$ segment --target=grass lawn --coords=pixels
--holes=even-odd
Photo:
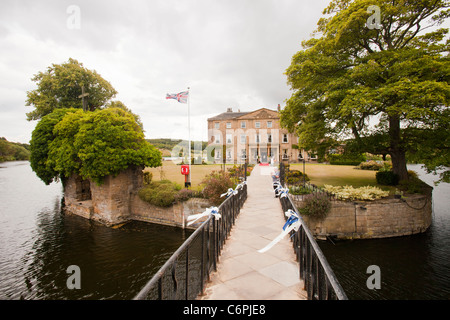
[[[384,190],[391,190],[391,187],[378,185],[375,176],[377,171],[355,169],[355,166],[334,165],[320,164],[305,164],[305,172],[310,179],[310,183],[320,186],[327,184],[336,186],[343,185],[350,185],[356,188],[364,186],[377,186]],[[303,164],[291,164],[290,166],[292,170],[299,170],[303,172]]]
[[[163,165],[161,167],[153,168],[146,168],[145,171],[150,171],[153,175],[153,180],[161,180],[165,179],[170,180],[179,184],[184,188],[185,176],[181,174],[181,166],[173,163],[175,162],[168,160],[170,161],[162,161]],[[191,165],[191,184],[193,189],[197,188],[203,179],[206,175],[213,171],[220,171],[222,166],[223,165],[217,164],[213,164],[209,165]],[[233,167],[233,164],[227,164],[226,167]]]
[[[326,184],[338,186],[350,185],[356,188],[369,185],[372,186],[377,186],[384,190],[395,190],[395,187],[383,186],[378,185],[375,177],[376,171],[355,169],[355,166],[328,165],[326,164],[310,164],[305,165],[305,170],[312,184],[319,186]],[[163,161],[163,166],[156,168],[146,168],[145,171],[149,171],[153,173],[153,179],[158,180],[167,179],[177,183],[184,187],[185,178],[181,173],[181,166],[175,164],[171,161]],[[211,172],[221,170],[221,165],[217,164],[209,165],[191,165],[191,176],[192,188],[197,188],[205,176]],[[290,164],[291,170],[298,170],[303,171],[303,164]],[[232,164],[227,164],[226,167],[232,167]]]

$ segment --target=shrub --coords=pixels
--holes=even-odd
[[[145,185],[149,185],[151,183],[153,176],[153,174],[151,172],[147,171],[146,170],[143,174],[143,184]]]
[[[311,190],[302,186],[293,186],[289,188],[289,193],[295,195],[301,195],[310,194],[311,192]]]
[[[198,192],[197,192],[193,190],[184,188],[177,192],[177,193],[174,198],[176,202],[181,202],[186,201],[191,198],[198,197]]]
[[[286,182],[289,184],[297,184],[303,182],[303,174],[301,171],[297,170],[288,170],[290,171],[286,171]],[[305,181],[309,181],[310,180],[308,176],[305,173]]]
[[[232,168],[228,168],[227,170],[232,176],[237,177],[243,177],[243,174],[245,169],[244,165],[236,166],[235,164]],[[253,166],[248,165],[247,167],[246,176],[249,176],[253,168]]]
[[[141,199],[152,204],[156,206],[165,207],[171,206],[175,202],[177,193],[181,188],[179,185],[168,180],[161,180],[152,182],[139,190],[138,194]]]
[[[407,173],[408,171],[408,176],[411,178],[418,178],[418,176],[417,172],[416,172],[412,170],[408,170]]]
[[[378,170],[381,171],[385,172],[389,171],[392,171],[392,162],[388,161],[390,162],[385,161],[387,162],[383,162],[382,167]]]
[[[328,161],[329,161],[331,165],[352,165],[356,166],[363,162],[367,160],[363,154],[329,154],[328,157]]]
[[[325,218],[330,210],[331,208],[331,202],[326,194],[322,193],[316,193],[311,196],[307,197],[304,201],[305,206],[299,210],[301,214],[317,218]]]
[[[408,192],[409,193],[424,193],[425,190],[428,186],[421,180],[416,176],[411,176],[410,174],[410,178],[406,180],[401,180],[399,183],[399,187],[400,189]]]
[[[384,191],[377,187],[373,186],[367,186],[358,188],[354,188],[351,186],[337,186],[325,185],[324,190],[331,193],[345,200],[368,200],[370,201],[378,199],[389,196],[389,191]]]
[[[369,161],[360,163],[359,168],[362,170],[373,170],[377,171],[382,168],[383,165],[381,163],[371,160],[373,161]]]
[[[399,176],[392,171],[381,171],[381,170],[376,173],[376,179],[378,184],[383,185],[389,185],[394,186],[398,184],[399,180]]]
[[[219,171],[212,171],[209,175],[205,176],[205,177],[201,183],[204,187],[202,192],[204,197],[210,200],[212,204],[216,206],[220,205],[225,198],[220,198],[221,194],[226,193],[228,189],[234,186],[231,176],[229,172]]]

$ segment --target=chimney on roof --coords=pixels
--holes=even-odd
[[[227,108],[227,112],[233,112],[232,109],[233,108]]]
[[[280,104],[278,104],[277,110],[279,113],[281,109]]]

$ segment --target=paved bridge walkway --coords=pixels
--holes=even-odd
[[[268,244],[281,233],[285,220],[279,199],[274,197],[271,174],[273,167],[267,166],[256,166],[247,180],[248,186],[248,197],[234,225],[221,253],[216,272],[211,273],[211,281],[206,285],[205,295],[198,297],[203,300],[289,300],[306,299],[306,293],[303,289],[303,283],[299,278],[299,271],[291,241],[286,237],[268,251],[264,253],[256,252]]]

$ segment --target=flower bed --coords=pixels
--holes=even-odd
[[[389,196],[389,191],[384,191],[377,187],[372,186],[368,186],[357,188],[352,187],[354,186],[337,186],[325,185],[324,190],[331,193],[344,200],[367,200],[371,201],[385,197]]]

